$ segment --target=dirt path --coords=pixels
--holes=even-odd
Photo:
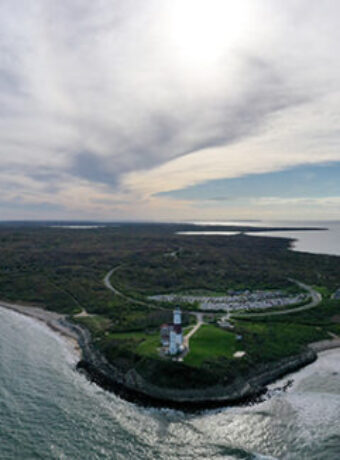
[[[89,314],[85,309],[81,309],[83,310],[79,313],[72,316],[77,317],[86,317],[93,316],[95,315]]]
[[[203,314],[201,313],[197,313],[196,315],[197,321],[196,325],[193,328],[183,339],[183,344],[187,351],[189,351],[189,342],[192,336],[196,333],[203,323]]]

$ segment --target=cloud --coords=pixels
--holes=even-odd
[[[100,161],[96,155],[90,152],[81,152],[75,156],[72,167],[70,169],[70,173],[72,173],[76,176],[87,179],[91,182],[108,184],[110,186],[114,186],[116,182],[116,173],[113,168],[112,162],[106,158]]]
[[[340,104],[339,31],[337,20],[340,8],[336,1],[300,1],[270,2],[266,0],[234,2],[224,2],[220,0],[162,0],[118,0],[59,0],[2,0],[0,8],[0,193],[11,201],[12,193],[43,203],[72,210],[77,202],[79,216],[101,215],[109,218],[139,214],[135,204],[142,199],[144,212],[151,217],[159,214],[160,197],[155,202],[154,194],[216,179],[277,170],[298,164],[338,160]],[[194,49],[195,40],[187,41],[203,26],[209,27],[220,10],[225,21],[216,21],[217,35],[206,29],[206,41],[200,42],[201,49]],[[206,18],[193,15],[183,19],[183,11],[191,12],[190,8],[209,13]],[[171,206],[169,217],[176,218],[177,209]],[[41,216],[46,214],[46,206],[42,205]],[[79,197],[72,202],[72,193]],[[209,44],[215,36],[219,40]]]

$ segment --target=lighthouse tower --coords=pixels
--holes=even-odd
[[[173,321],[174,325],[181,325],[181,311],[178,306],[174,311],[173,314]]]
[[[177,307],[174,311],[174,330],[176,334],[175,341],[176,339],[176,344],[177,352],[181,351],[181,350],[183,343],[182,327],[181,318],[181,310]]]
[[[181,316],[181,310],[178,308],[176,308],[173,313],[173,323],[170,327],[170,331],[169,350],[170,355],[175,355],[181,351],[182,351],[183,341],[182,331]]]
[[[170,336],[169,347],[169,351],[170,355],[176,355],[178,351],[176,337],[176,333],[173,325],[170,330]]]

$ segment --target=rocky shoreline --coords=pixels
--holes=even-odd
[[[300,354],[283,359],[275,363],[269,363],[258,368],[254,374],[249,376],[245,379],[240,377],[228,385],[217,385],[206,388],[179,390],[172,388],[158,387],[148,382],[133,369],[124,373],[108,362],[104,356],[93,347],[89,331],[85,328],[70,322],[66,316],[36,307],[0,302],[0,306],[34,318],[43,322],[55,331],[77,343],[81,357],[76,369],[86,373],[89,379],[106,390],[111,391],[128,401],[144,405],[159,407],[166,407],[190,411],[233,405],[246,404],[256,401],[267,391],[267,385],[290,373],[295,371],[317,360],[317,352],[336,347],[340,347],[340,339],[329,340],[313,344]]]
[[[128,401],[144,405],[177,409],[191,411],[253,403],[260,401],[262,396],[267,392],[267,385],[292,372],[296,371],[317,359],[317,355],[313,350],[308,350],[302,354],[292,357],[269,366],[248,379],[241,378],[237,379],[231,384],[227,386],[212,386],[207,388],[197,389],[179,390],[171,388],[158,387],[147,382],[133,370],[124,375],[120,374],[113,366],[102,361],[93,360],[93,356],[89,356],[78,363],[77,368],[85,372],[89,379],[105,389],[114,392]]]

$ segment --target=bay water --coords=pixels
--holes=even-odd
[[[238,226],[263,227],[264,229],[270,227],[278,227],[282,228],[287,227],[295,228],[299,227],[303,228],[310,227],[325,228],[328,230],[311,230],[307,231],[301,230],[289,231],[291,230],[255,232],[248,232],[249,235],[254,236],[276,237],[291,238],[295,240],[292,244],[292,249],[297,251],[321,254],[340,255],[340,221],[264,221],[212,221],[190,222],[197,225],[197,230],[193,231],[183,231],[178,233],[189,236],[198,235],[222,235],[229,236],[239,232],[223,231],[199,231],[199,225],[208,225],[221,226],[225,225]]]

